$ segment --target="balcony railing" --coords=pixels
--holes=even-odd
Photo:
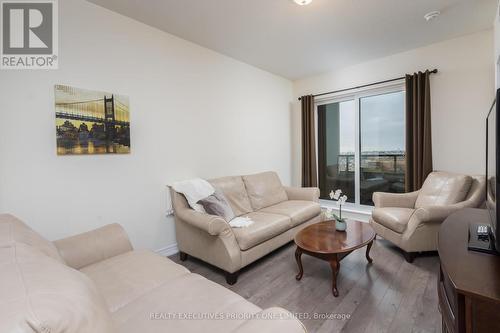
[[[406,167],[406,155],[402,152],[385,152],[375,153],[365,153],[361,155],[360,180],[360,203],[366,205],[373,205],[372,198],[373,192],[378,191],[398,193],[404,192],[405,173]],[[355,155],[353,154],[339,154],[337,160],[337,165],[331,165],[327,166],[326,174],[320,177],[320,181],[321,197],[327,199],[329,191],[339,188],[350,197],[350,202],[354,202]]]
[[[366,153],[361,155],[361,169],[368,169],[365,171],[380,172],[405,173],[405,153]],[[355,172],[355,154],[338,154],[338,172]],[[392,165],[389,167],[383,165],[384,161],[385,160]],[[377,165],[370,165],[370,163],[375,164]]]

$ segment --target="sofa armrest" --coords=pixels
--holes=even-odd
[[[185,222],[200,229],[205,231],[211,235],[215,236],[219,235],[225,231],[229,231],[231,227],[229,225],[224,219],[218,216],[201,213],[189,208],[183,208],[175,211],[175,215],[180,219]]]
[[[251,319],[248,320],[243,323],[232,332],[237,333],[256,333],[254,332],[265,333],[285,332],[290,333],[307,333],[306,329],[300,321],[295,318],[290,312],[281,308],[274,307],[274,308],[265,309],[258,313]]]
[[[401,194],[397,193],[378,192],[374,192],[372,197],[374,204],[376,208],[391,207],[410,208],[414,208],[419,192],[418,190],[413,192],[405,193]]]
[[[284,187],[285,190],[289,200],[301,200],[319,202],[320,191],[319,188],[315,187],[308,187],[304,188],[294,187]]]
[[[54,244],[58,250],[61,256],[70,267],[77,269],[87,266],[132,250],[132,246],[126,233],[122,226],[118,224],[112,224],[84,233],[55,241]]]

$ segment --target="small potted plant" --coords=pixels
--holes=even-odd
[[[337,201],[337,203],[339,207],[339,215],[336,215],[331,208],[328,208],[326,214],[327,218],[331,218],[331,219],[335,220],[336,230],[339,231],[345,231],[347,226],[345,218],[342,218],[342,206],[344,205],[348,198],[346,195],[342,195],[342,191],[339,189],[335,190],[337,191],[331,191],[329,195],[331,199]]]

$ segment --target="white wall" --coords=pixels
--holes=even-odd
[[[286,80],[165,33],[81,0],[59,0],[60,34],[60,69],[53,71],[0,71],[0,211],[14,213],[51,240],[114,222],[122,223],[129,233],[135,246],[159,249],[175,242],[173,219],[166,217],[166,191],[165,184],[191,177],[214,177],[276,169],[285,184],[291,181],[290,104],[292,97],[292,83]],[[132,154],[119,156],[56,156],[54,100],[53,84],[62,84],[129,95],[131,105],[131,124]]]
[[[446,41],[386,57],[321,75],[294,81],[294,99],[305,94],[326,92],[397,77],[420,70],[438,68],[439,72],[431,78],[432,126],[433,144],[433,160],[435,169],[474,174],[484,174],[484,123],[486,114],[494,98],[493,33],[491,30]],[[300,105],[294,101],[293,126],[293,148],[293,180],[294,184],[300,184]]]
[[[499,2],[499,6],[495,17],[494,26],[494,35],[495,55],[494,59],[496,68],[496,88],[500,88],[500,0]]]

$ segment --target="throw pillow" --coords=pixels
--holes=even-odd
[[[205,210],[208,214],[219,216],[223,218],[228,222],[233,219],[235,215],[226,198],[222,192],[218,190],[215,190],[214,194],[211,195],[197,202],[198,204],[202,205]]]

